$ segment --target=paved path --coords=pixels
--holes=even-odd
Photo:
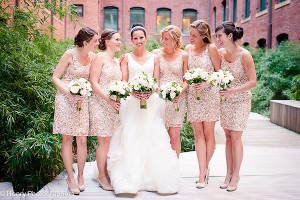
[[[244,159],[242,164],[240,184],[237,191],[230,193],[225,190],[218,189],[224,178],[226,167],[224,152],[225,137],[218,123],[216,127],[216,139],[217,143],[216,150],[211,162],[211,170],[209,183],[205,189],[196,189],[194,181],[198,174],[197,163],[195,152],[182,153],[180,159],[182,176],[181,181],[181,189],[179,193],[175,195],[164,196],[151,192],[139,192],[136,196],[122,195],[115,196],[113,192],[104,191],[98,187],[98,184],[90,178],[90,171],[95,163],[87,163],[85,170],[86,184],[86,190],[78,196],[70,195],[67,190],[66,177],[63,172],[54,180],[36,194],[21,195],[12,193],[12,186],[8,183],[0,183],[0,200],[17,199],[31,199],[35,200],[42,199],[61,199],[102,200],[119,199],[161,199],[170,200],[174,199],[189,200],[199,199],[210,200],[216,200],[220,199],[225,200],[260,200],[267,199],[271,200],[282,199],[295,200],[300,198],[300,135],[291,131],[280,127],[269,122],[269,119],[255,113],[251,113],[247,128],[243,135],[244,151]]]

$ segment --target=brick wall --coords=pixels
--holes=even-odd
[[[237,26],[240,26],[244,28],[244,36],[238,43],[240,44],[249,43],[251,47],[257,47],[257,41],[260,39],[265,39],[268,43],[268,26],[269,20],[268,7],[264,14],[258,12],[259,0],[250,0],[250,17],[245,20],[244,17],[244,8],[245,0],[237,0]],[[279,35],[284,33],[288,34],[289,40],[299,40],[300,36],[300,0],[287,0],[286,5],[276,9],[274,7],[278,7],[277,0],[272,0],[272,47],[278,46],[276,38]],[[217,10],[217,24],[219,24],[223,21],[223,17],[222,0],[212,0],[211,7],[211,14],[213,14],[213,7],[215,6]],[[227,0],[227,2],[229,13],[229,20],[232,20],[232,16],[233,10],[232,8],[233,0]],[[211,25],[213,22],[211,20]]]

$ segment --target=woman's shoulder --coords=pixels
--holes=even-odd
[[[186,44],[186,48],[185,46],[184,51],[189,52],[190,52],[191,48],[192,50],[193,45],[192,44],[188,44],[187,46]]]

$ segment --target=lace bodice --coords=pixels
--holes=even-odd
[[[130,82],[134,77],[134,76],[143,72],[147,73],[148,74],[152,77],[153,77],[154,67],[154,55],[151,55],[150,59],[146,61],[147,62],[142,65],[138,63],[138,62],[134,60],[131,54],[127,54],[128,58],[128,74],[129,72],[128,78],[128,82]]]
[[[91,57],[89,64],[85,66],[81,65],[78,60],[75,51],[75,49],[71,49],[73,50],[70,50],[72,54],[73,58],[73,63],[68,66],[70,67],[67,68],[65,73],[62,79],[63,82],[66,83],[70,82],[71,80],[80,79],[78,78],[83,78],[88,79],[89,77],[89,71],[92,59],[91,55],[90,57]]]
[[[118,63],[115,65],[111,64],[107,59],[103,66],[102,68],[101,75],[99,80],[99,84],[103,90],[104,90],[108,93],[109,88],[110,84],[111,83],[115,81],[121,81],[122,77],[122,74],[120,68],[119,62],[117,58],[114,58],[115,63]]]
[[[237,60],[233,62],[229,62],[225,60],[224,55],[222,52],[221,57],[221,69],[223,70],[227,70],[231,72],[234,78],[235,79],[231,82],[230,87],[237,87],[247,82],[248,80],[245,70],[242,64],[242,58],[243,52],[241,55]]]
[[[205,70],[210,74],[214,72],[214,68],[208,51],[208,50],[207,46],[205,50],[202,54],[198,55],[194,55],[190,50],[189,55],[188,63],[189,69],[196,68],[201,68]]]
[[[175,81],[181,84],[183,81],[183,71],[182,56],[182,52],[178,53],[180,54],[175,60],[171,61],[166,60],[162,55],[162,51],[161,48],[158,52],[158,55],[160,63],[160,84],[162,85],[170,81]]]

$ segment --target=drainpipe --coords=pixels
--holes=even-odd
[[[211,0],[209,0],[209,7],[208,11],[209,9],[208,16],[208,23],[211,24]]]
[[[271,49],[272,47],[272,0],[269,0],[268,3],[268,48]]]
[[[226,0],[226,21],[230,20],[229,19],[229,0]]]

